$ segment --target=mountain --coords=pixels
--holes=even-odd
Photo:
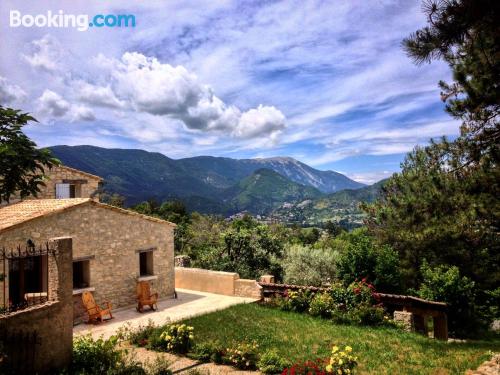
[[[344,221],[352,227],[361,224],[365,214],[360,210],[359,205],[363,202],[370,203],[376,200],[380,193],[383,186],[387,181],[387,178],[372,185],[357,189],[347,189],[323,196],[316,199],[305,200],[291,205],[285,204],[279,207],[272,212],[271,217],[276,220],[287,222],[312,225],[323,223],[329,220],[336,221]]]
[[[162,201],[171,198],[178,197],[197,196],[210,198],[220,193],[219,189],[211,184],[203,182],[194,174],[188,173],[177,165],[176,160],[171,159],[162,154],[149,152],[141,150],[109,149],[90,146],[55,146],[50,148],[53,154],[65,165],[103,177],[106,191],[120,194],[126,198],[126,203],[130,205],[152,198]]]
[[[263,168],[272,170],[296,183],[317,188],[324,193],[329,193],[345,189],[357,189],[366,185],[354,181],[339,173],[331,171],[323,171],[317,170],[301,162],[289,157],[281,157],[250,159],[235,159],[219,157],[203,156],[176,160],[177,163],[189,173],[194,173],[204,181],[214,186],[223,188],[231,186],[235,184],[243,178],[258,170]]]
[[[201,212],[225,214],[235,208],[226,205],[240,200],[234,197],[228,200],[227,195],[228,189],[234,187],[258,170],[269,169],[294,183],[315,188],[324,193],[329,193],[344,189],[355,189],[365,186],[341,174],[331,171],[320,171],[291,158],[245,159],[238,159],[204,156],[174,160],[162,154],[132,149],[110,149],[91,146],[52,146],[50,151],[66,165],[104,177],[106,191],[115,192],[125,197],[127,206],[152,198],[162,201],[175,198],[181,198],[190,209],[195,209]],[[283,194],[287,197],[289,187],[284,184],[278,184],[284,188]],[[277,199],[280,194],[277,190],[272,197]],[[285,202],[281,196],[276,202]]]
[[[257,170],[251,175],[241,180],[239,183],[225,191],[226,200],[237,212],[248,211],[254,214],[265,214],[287,202],[294,202],[317,198],[323,195],[319,190],[313,187],[302,185],[292,181],[278,173],[272,170],[263,168]]]

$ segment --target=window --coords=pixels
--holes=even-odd
[[[90,260],[82,260],[80,261],[73,261],[73,289],[77,289],[88,288],[90,285]]]
[[[64,183],[59,183],[61,184],[56,184],[56,199],[60,199],[75,198],[81,197],[81,185],[72,184]]]
[[[153,268],[153,251],[144,251],[139,253],[140,272],[140,276],[150,276],[154,275]]]

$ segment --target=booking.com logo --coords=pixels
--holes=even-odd
[[[10,27],[45,27],[64,28],[71,27],[75,28],[79,31],[86,31],[92,27],[102,28],[103,27],[136,27],[136,22],[135,15],[129,14],[106,14],[97,14],[92,17],[85,14],[66,14],[61,10],[53,13],[50,9],[46,14],[39,14],[35,15],[27,14],[22,14],[17,10],[10,10]]]

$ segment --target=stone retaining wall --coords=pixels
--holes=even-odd
[[[224,295],[246,297],[258,299],[262,298],[261,288],[255,280],[240,279],[238,273],[233,273],[195,268],[175,267],[175,286],[178,288]]]

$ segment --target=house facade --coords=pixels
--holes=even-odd
[[[71,237],[73,241],[73,293],[75,302],[81,299],[81,292],[92,291],[97,302],[110,301],[114,308],[134,304],[136,300],[136,282],[144,280],[148,280],[161,299],[174,296],[174,232],[175,224],[98,202],[97,189],[101,178],[65,167],[59,167],[51,172],[51,177],[41,195],[43,199],[28,199],[0,207],[0,248],[13,249],[20,245],[40,246],[53,237]],[[30,263],[5,265],[6,285],[4,298],[0,298],[0,304],[5,300],[16,304],[30,293],[43,292],[47,286],[42,272],[44,259],[33,259]],[[79,194],[86,197],[72,197]],[[0,264],[0,269],[5,266]]]

